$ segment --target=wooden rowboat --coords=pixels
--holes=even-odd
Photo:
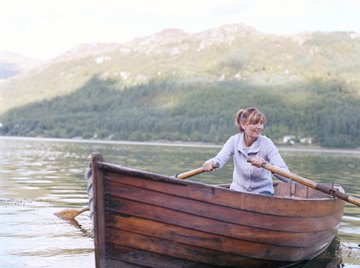
[[[183,180],[153,173],[127,168],[104,162],[100,154],[92,154],[91,171],[93,193],[92,197],[96,267],[279,267],[311,259],[323,252],[333,240],[338,230],[343,213],[344,201],[326,194],[296,183],[275,183],[275,196],[267,196],[236,192],[221,186],[215,186]],[[342,190],[341,186],[337,186],[337,190]]]

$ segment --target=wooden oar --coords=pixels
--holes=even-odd
[[[202,167],[192,170],[179,174],[178,173],[175,177],[177,178],[184,179],[190,178],[189,177],[197,175],[201,173],[205,172],[204,167]],[[219,167],[219,163],[215,163],[213,166],[213,169],[215,169]]]
[[[346,194],[335,189],[315,182],[297,175],[283,170],[266,163],[262,163],[261,167],[279,175],[295,181],[301,184],[328,194],[343,200],[358,206],[360,206],[360,199],[354,197]],[[252,163],[252,159],[250,159],[246,160],[250,163]]]
[[[68,209],[55,213],[58,217],[68,220],[74,219],[75,217],[84,212],[90,210],[89,207],[86,207],[79,210],[75,209]]]

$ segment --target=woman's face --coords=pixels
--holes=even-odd
[[[244,132],[246,136],[255,140],[257,137],[261,135],[264,128],[264,123],[261,119],[257,124],[252,124],[248,123],[242,124],[242,128],[244,129]]]

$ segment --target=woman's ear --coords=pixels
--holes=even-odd
[[[246,129],[244,128],[248,125],[244,122],[240,122],[240,125],[242,129]]]

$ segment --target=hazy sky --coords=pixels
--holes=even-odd
[[[244,23],[264,33],[283,34],[292,34],[304,31],[354,31],[360,33],[360,0],[178,0],[62,0],[58,1],[46,0],[0,0],[0,51],[6,50],[22,54],[29,57],[47,59],[55,57],[81,43],[108,42],[121,42],[128,41],[136,37],[148,35],[170,28],[178,28],[190,33],[195,33],[225,24]]]

